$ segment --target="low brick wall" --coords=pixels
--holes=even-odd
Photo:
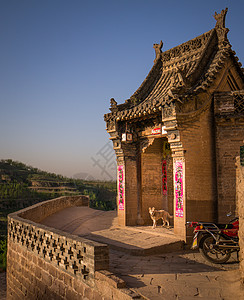
[[[240,221],[239,228],[239,233],[240,253],[240,268],[243,284],[244,282],[244,166],[241,166],[240,161],[240,156],[239,158],[238,156],[236,165],[237,167],[237,194],[237,201],[238,205],[239,223]]]
[[[65,299],[69,300],[78,299],[130,299],[134,296],[132,291],[125,288],[124,282],[109,272],[109,249],[107,245],[95,242],[42,225],[37,223],[43,219],[59,210],[72,206],[87,206],[89,201],[88,197],[84,196],[77,196],[73,197],[63,197],[43,202],[33,206],[11,214],[8,217],[8,242],[7,265],[7,299]]]
[[[65,196],[50,200],[39,203],[25,209],[21,210],[17,212],[17,215],[21,217],[22,218],[30,220],[28,221],[33,221],[37,223],[41,221],[45,218],[65,208],[75,206],[88,206],[89,204],[89,197],[87,196],[82,195],[80,196]],[[16,213],[9,215],[16,215],[16,214]]]

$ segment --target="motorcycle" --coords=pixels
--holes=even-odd
[[[191,249],[195,249],[199,248],[200,252],[204,258],[213,263],[218,264],[226,263],[230,258],[232,253],[236,251],[238,259],[239,249],[240,251],[238,234],[239,228],[239,218],[237,217],[227,224],[220,224],[201,222],[187,222],[186,225],[194,228],[194,234],[193,241]],[[230,216],[230,214],[227,215]]]

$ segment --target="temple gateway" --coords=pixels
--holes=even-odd
[[[117,158],[118,193],[117,202],[119,225],[152,225],[148,210],[150,206],[159,209],[164,209],[174,216],[174,232],[186,240],[187,234],[185,226],[186,221],[202,220],[224,222],[228,211],[236,212],[236,192],[235,159],[239,154],[244,138],[244,73],[227,37],[228,30],[225,26],[225,19],[227,8],[219,14],[215,13],[216,24],[213,29],[185,43],[166,51],[162,52],[163,43],[153,45],[156,55],[152,69],[139,88],[131,97],[119,106],[115,100],[111,99],[110,113],[104,116]]]

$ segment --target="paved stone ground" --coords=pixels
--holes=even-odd
[[[215,300],[238,300],[244,299],[244,291],[240,285],[240,274],[238,268],[239,266],[234,256],[230,261],[230,263],[222,265],[215,265],[208,263],[201,257],[200,253],[195,252],[183,251],[176,253],[148,256],[133,256],[122,252],[110,250],[110,270],[120,277],[126,282],[128,287],[132,288],[146,299],[155,300],[190,300],[194,299]],[[0,273],[0,300],[6,300],[6,272]]]
[[[5,300],[6,298],[6,272],[1,272],[0,275],[0,300]]]
[[[216,265],[206,262],[198,252],[186,251],[166,253],[157,247],[160,244],[165,247],[179,240],[173,235],[173,231],[160,227],[153,230],[151,226],[136,227],[130,228],[122,228],[117,225],[116,212],[111,211],[109,212],[98,211],[85,207],[77,207],[63,210],[44,220],[43,224],[75,234],[110,244],[111,249],[110,252],[110,270],[124,280],[130,288],[134,289],[146,299],[154,300],[158,299],[177,300],[205,299],[208,300],[235,300],[244,299],[244,294],[240,284],[240,279],[239,266],[235,257],[231,258],[230,263],[222,265]],[[135,249],[147,249],[152,246],[162,254],[146,256],[130,255],[135,253]],[[180,249],[176,246],[174,251]],[[123,252],[119,250],[123,248]]]
[[[147,299],[154,300],[160,299],[171,300],[175,299],[180,300],[203,299],[210,300],[234,300],[244,299],[244,291],[240,285],[240,280],[239,265],[233,256],[229,264],[221,265],[215,265],[207,262],[201,257],[200,253],[196,252],[183,251],[176,253],[158,255],[143,257],[133,256],[117,251],[110,251],[110,269],[127,283],[128,287],[132,288]]]
[[[234,255],[228,264],[216,265],[206,262],[198,252],[184,251],[145,256],[131,255],[136,246],[143,249],[161,241],[161,243],[173,243],[177,240],[174,236],[172,231],[161,227],[152,230],[151,226],[145,227],[128,228],[125,230],[117,226],[116,212],[107,212],[97,211],[84,207],[82,208],[71,208],[60,212],[50,217],[43,221],[44,224],[75,234],[88,237],[91,235],[111,241],[114,239],[131,251],[123,252],[114,250],[110,250],[110,270],[123,279],[127,284],[131,288],[141,295],[146,299],[155,300],[159,299],[176,300],[190,300],[194,299],[219,300],[235,300],[244,299],[244,291],[240,284],[240,279],[239,266]],[[6,272],[0,273],[0,300],[6,300]]]
[[[100,211],[85,207],[70,207],[58,212],[42,221],[43,224],[52,227],[93,240],[103,243],[109,244],[111,249],[123,251],[136,255],[145,255],[170,252],[182,249],[183,247],[183,241],[176,237],[173,233],[173,229],[166,229],[159,225],[156,229],[152,229],[152,226],[124,227],[118,226],[117,222],[116,211]]]

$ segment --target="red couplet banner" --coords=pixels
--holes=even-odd
[[[163,195],[167,195],[167,162],[168,161],[164,160],[162,162],[162,185]]]
[[[176,207],[175,216],[178,217],[183,217],[183,162],[181,161],[176,161],[175,164],[175,189]]]
[[[118,208],[120,210],[124,210],[124,167],[125,166],[121,165],[119,166],[118,167],[118,196],[119,200],[118,198],[119,203]]]

